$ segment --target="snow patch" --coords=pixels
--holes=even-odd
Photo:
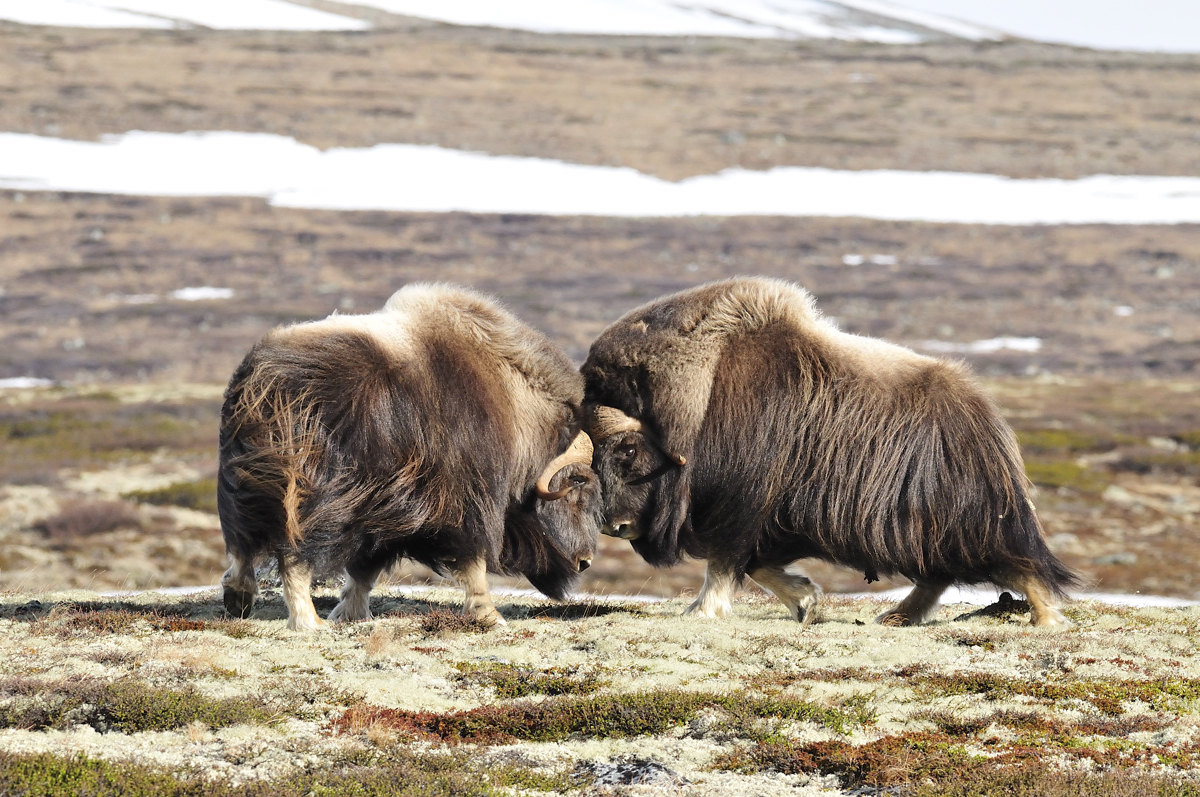
[[[571,0],[505,0],[358,0],[362,4],[395,13],[462,25],[475,25],[549,33],[685,36],[726,36],[746,38],[815,38],[906,44],[922,42],[926,37],[907,29],[912,24],[946,33],[956,30],[970,32],[969,38],[989,38],[980,28],[927,13],[899,9],[899,15],[880,11],[889,4],[860,0],[849,2],[827,2],[823,0]],[[886,18],[890,16],[901,25],[864,24],[853,11],[865,11]]]
[[[1037,337],[999,337],[966,343],[955,343],[946,341],[934,340],[925,341],[921,346],[925,350],[942,353],[963,353],[982,354],[993,353],[1003,350],[1009,350],[1032,353],[1040,350],[1043,342]]]
[[[199,26],[216,29],[247,30],[257,29],[306,31],[329,30],[363,30],[371,26],[365,21],[297,5],[281,0],[0,0],[0,18],[31,25],[114,28],[173,28]]]
[[[16,377],[0,379],[0,389],[28,389],[46,387],[54,386],[54,381],[49,379],[30,377]]]
[[[21,190],[59,190],[157,196],[259,196],[278,206],[323,209],[649,217],[766,215],[851,217],[957,223],[1010,224],[1164,224],[1200,222],[1200,178],[1097,175],[1077,180],[1011,178],[982,174],[885,170],[857,171],[788,167],[755,172],[737,168],[673,183],[623,167],[588,166],[545,159],[489,155],[430,146],[383,144],[361,149],[337,148],[324,151],[278,135],[225,132],[172,134],[136,131],[92,143],[0,132],[0,187]]]
[[[184,301],[200,301],[230,299],[234,294],[233,289],[205,286],[199,287],[188,287],[172,291],[170,295],[172,298]]]

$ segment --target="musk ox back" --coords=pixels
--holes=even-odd
[[[445,286],[413,285],[396,292],[379,313],[338,317],[276,329],[256,345],[235,372],[226,392],[221,422],[218,503],[224,539],[233,564],[223,578],[226,608],[237,617],[249,614],[256,593],[255,560],[271,555],[278,561],[292,629],[320,626],[309,595],[313,576],[346,571],[346,587],[330,621],[369,619],[369,593],[380,571],[405,556],[443,573],[452,572],[466,588],[466,610],[487,623],[503,623],[487,592],[486,571],[525,575],[543,593],[562,599],[593,555],[600,522],[599,485],[590,467],[591,442],[581,430],[582,380],[565,356],[541,335],[483,296]]]
[[[1035,625],[1065,623],[1055,603],[1075,577],[1046,547],[1014,434],[963,366],[922,356],[886,342],[842,333],[818,314],[808,293],[795,285],[767,279],[737,279],[704,285],[639,307],[610,326],[594,343],[584,367],[589,431],[596,445],[594,466],[603,486],[606,534],[626,538],[649,563],[666,567],[686,555],[708,560],[705,585],[689,611],[708,616],[728,614],[731,589],[747,575],[778,596],[799,621],[807,619],[820,591],[807,578],[785,568],[797,559],[813,557],[862,570],[869,582],[883,575],[905,575],[917,585],[904,601],[876,619],[889,624],[915,624],[924,620],[949,584],[991,582],[1019,590],[1029,598]]]

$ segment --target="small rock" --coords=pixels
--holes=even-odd
[[[576,771],[582,775],[590,776],[595,786],[645,785],[680,786],[690,782],[665,766],[652,760],[635,757],[623,757],[607,762],[587,762],[580,765]]]
[[[1136,554],[1129,552],[1119,552],[1098,557],[1092,560],[1094,565],[1131,565],[1136,563],[1138,559]]]

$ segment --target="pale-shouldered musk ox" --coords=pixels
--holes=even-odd
[[[586,381],[585,404],[605,506],[605,534],[627,539],[649,563],[666,567],[685,555],[708,560],[703,590],[688,611],[710,617],[729,613],[731,589],[747,575],[776,595],[799,621],[807,620],[820,592],[808,578],[784,570],[794,560],[813,557],[863,570],[868,580],[900,573],[917,585],[901,603],[876,619],[887,624],[917,624],[925,619],[949,584],[991,582],[1021,591],[1030,601],[1034,625],[1064,624],[1055,601],[1076,578],[1046,547],[1014,434],[961,364],[935,360],[886,342],[844,333],[819,315],[809,294],[795,285],[769,279],[736,279],[704,285],[641,306],[611,325],[593,345],[582,370]]]
[[[233,564],[222,580],[226,608],[233,616],[247,616],[256,595],[255,561],[268,555],[277,559],[292,630],[320,627],[309,592],[313,576],[346,571],[341,600],[329,617],[332,622],[370,619],[369,593],[380,572],[403,556],[456,576],[466,590],[466,611],[486,624],[504,623],[488,593],[486,571],[523,575],[548,596],[562,599],[593,557],[601,522],[599,484],[590,467],[592,443],[581,430],[583,381],[561,350],[492,301],[472,292],[439,285],[413,285],[396,292],[381,311],[293,325],[272,331],[250,351],[231,379],[221,415],[218,502],[224,539]]]

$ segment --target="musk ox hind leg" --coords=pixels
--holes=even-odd
[[[232,617],[243,620],[251,613],[258,590],[253,557],[232,549],[229,554],[232,561],[231,567],[222,575],[221,584],[224,589],[223,600],[226,611]]]
[[[1024,594],[1031,608],[1030,617],[1030,625],[1046,627],[1062,627],[1071,625],[1059,609],[1053,592],[1036,576],[1028,574],[1015,574],[1001,579],[1004,585]]]
[[[731,597],[738,580],[731,569],[719,564],[709,561],[706,570],[705,579],[700,593],[694,602],[685,610],[684,614],[692,614],[704,617],[712,618],[729,616],[732,612]]]
[[[377,569],[372,572],[347,571],[339,602],[328,616],[328,621],[332,623],[354,622],[374,619],[370,608],[369,595],[381,570]]]
[[[480,622],[490,626],[506,625],[506,622],[495,607],[488,590],[486,559],[482,555],[454,569],[454,575],[463,587],[465,592],[464,611]]]
[[[801,574],[789,573],[782,567],[763,567],[749,573],[750,577],[761,586],[770,592],[783,603],[795,620],[805,625],[811,622],[814,609],[819,600],[821,592],[819,587],[812,580]]]
[[[326,625],[325,621],[319,618],[312,601],[311,588],[313,573],[313,566],[303,561],[295,552],[288,552],[278,557],[284,599],[288,609],[288,621],[287,626],[289,630],[304,631],[316,630]]]
[[[922,624],[936,607],[940,597],[949,585],[948,583],[920,581],[915,581],[915,587],[898,605],[874,618],[876,623],[887,626],[912,626]]]

